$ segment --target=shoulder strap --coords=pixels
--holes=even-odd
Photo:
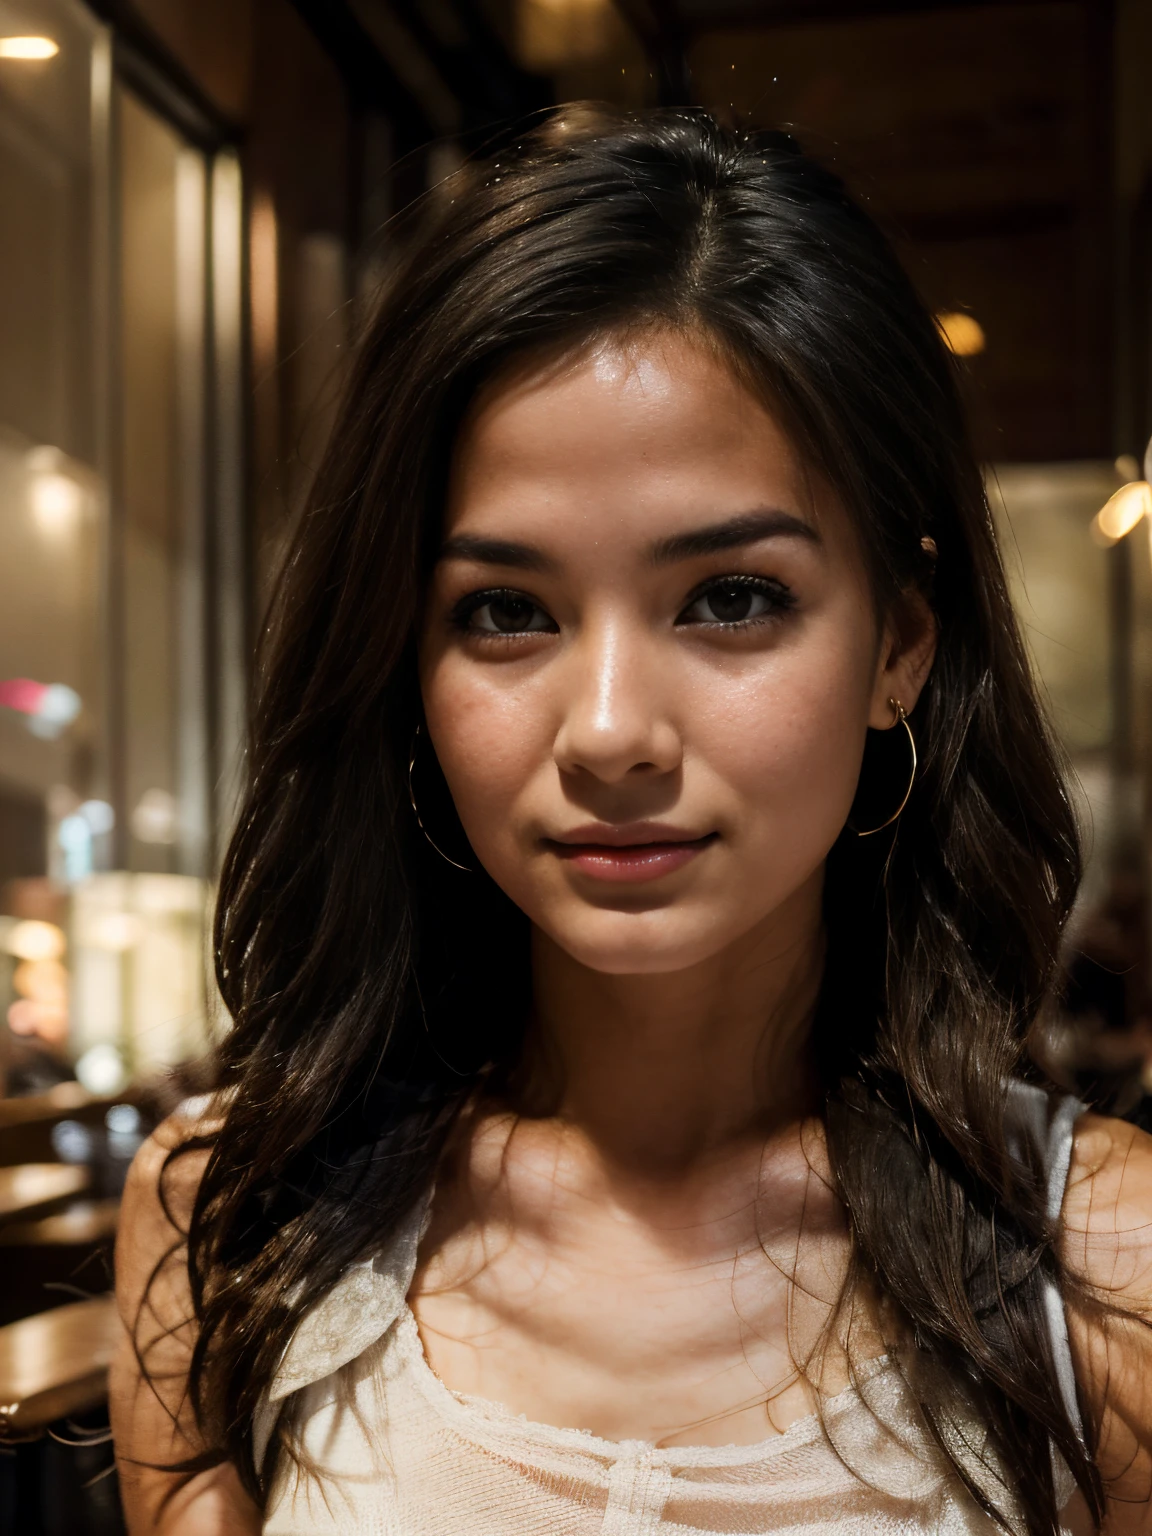
[[[1047,1175],[1046,1208],[1049,1220],[1056,1222],[1060,1218],[1071,1161],[1075,1123],[1088,1106],[1073,1095],[1054,1096],[1034,1085],[1013,1081],[1009,1086],[1008,1107],[1008,1143],[1014,1155],[1022,1160],[1025,1141],[1035,1148]],[[1066,1413],[1083,1441],[1083,1425],[1077,1397],[1075,1375],[1063,1298],[1056,1283],[1047,1275],[1041,1281],[1042,1305],[1060,1392]]]

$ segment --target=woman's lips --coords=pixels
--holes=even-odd
[[[591,878],[611,882],[641,882],[655,879],[682,868],[716,840],[717,834],[712,833],[697,839],[668,839],[620,844],[594,842],[567,842],[547,839],[546,844],[553,853]]]

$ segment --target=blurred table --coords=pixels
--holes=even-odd
[[[101,1199],[76,1201],[63,1211],[30,1219],[10,1220],[0,1225],[0,1248],[31,1247],[86,1246],[112,1240],[115,1236],[120,1203],[116,1196]]]
[[[98,1405],[106,1396],[108,1367],[118,1340],[120,1327],[113,1296],[107,1295],[61,1307],[0,1327],[0,1441],[19,1439],[40,1433],[56,1420],[83,1412]]]
[[[0,1129],[44,1119],[58,1119],[67,1114],[75,1114],[93,1106],[110,1105],[117,1101],[114,1097],[93,1095],[77,1082],[64,1082],[37,1094],[12,1097],[0,1097]]]
[[[0,1221],[30,1217],[47,1207],[80,1194],[90,1186],[91,1174],[86,1167],[55,1163],[28,1163],[0,1169]]]

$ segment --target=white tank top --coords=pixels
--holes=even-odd
[[[988,1535],[1001,1529],[979,1510],[929,1439],[896,1364],[886,1356],[860,1366],[854,1386],[825,1402],[822,1411],[755,1445],[659,1448],[643,1441],[606,1441],[584,1431],[535,1424],[490,1402],[449,1391],[429,1367],[406,1299],[427,1214],[422,1206],[376,1259],[353,1267],[302,1320],[283,1357],[254,1429],[259,1461],[281,1408],[301,1465],[282,1453],[263,1531],[269,1536],[697,1536],[765,1532],[796,1536],[835,1530],[839,1536]],[[1050,1118],[1045,1096],[1016,1099],[1021,1134],[1039,1137],[1049,1171],[1049,1205],[1058,1215],[1066,1183],[1077,1104],[1066,1100]],[[1076,1399],[1063,1312],[1058,1295],[1047,1309],[1064,1390]],[[1061,1503],[1073,1492],[1066,1467],[1056,1458]],[[979,1482],[989,1469],[978,1461],[971,1466]],[[979,1431],[967,1437],[979,1449]]]

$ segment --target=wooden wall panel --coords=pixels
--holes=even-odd
[[[135,0],[134,10],[161,43],[172,53],[224,115],[240,123],[248,116],[253,67],[253,0]]]
[[[988,335],[987,351],[968,364],[974,416],[983,450],[989,457],[1026,460],[1110,456],[1112,449],[1111,308],[1112,240],[1107,31],[1105,10],[1076,0],[1044,0],[781,25],[715,28],[699,33],[690,51],[694,93],[704,104],[741,123],[790,126],[805,147],[835,166],[890,232],[926,299],[936,309],[969,309]]]

